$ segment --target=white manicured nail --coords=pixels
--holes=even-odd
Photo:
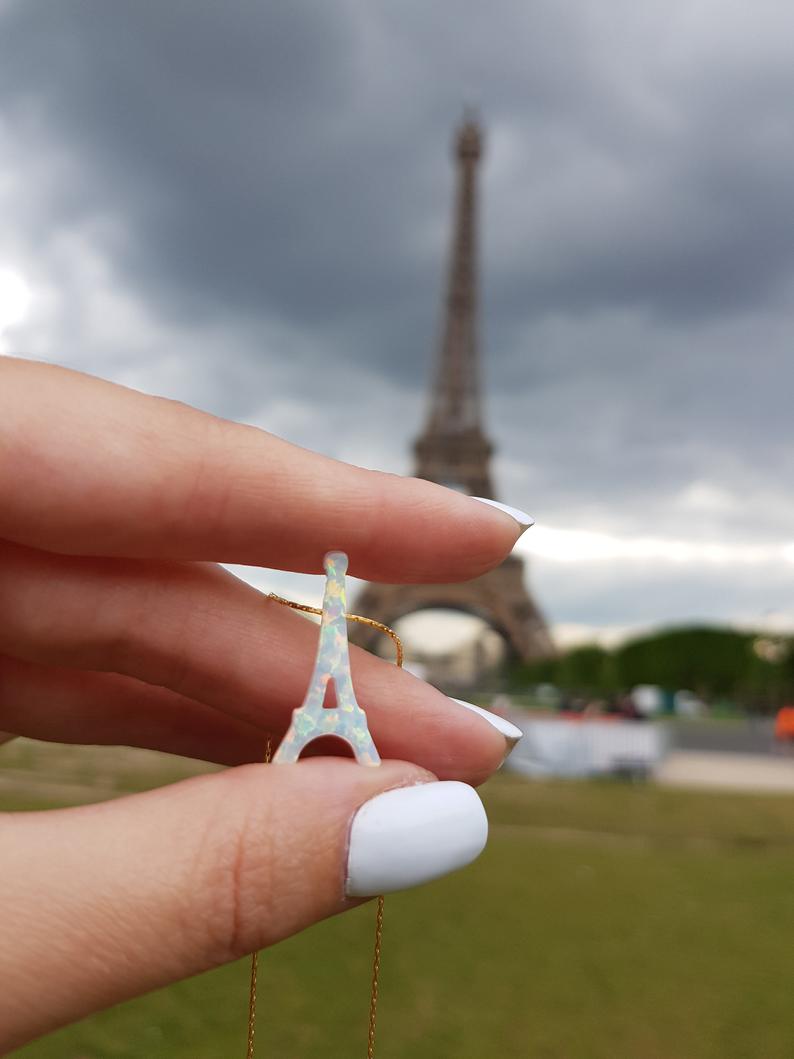
[[[512,517],[522,528],[522,532],[527,530],[535,523],[535,519],[524,511],[488,498],[474,497],[472,498],[502,511]]]
[[[494,713],[476,705],[459,699],[452,699],[452,701],[483,718],[506,739],[511,750],[523,736],[522,730],[504,718]]]
[[[352,897],[368,897],[404,889],[428,882],[469,864],[481,853],[487,841],[488,823],[482,803],[472,787],[458,781],[441,781],[386,791],[362,805],[355,816],[351,827],[347,870],[346,893]]]

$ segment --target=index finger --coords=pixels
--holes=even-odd
[[[351,573],[366,579],[399,582],[439,582],[471,579],[500,563],[528,523],[501,510],[430,482],[361,469],[305,450],[258,429],[229,422],[173,401],[153,397],[63,368],[2,357],[0,381],[0,537],[59,553],[220,561],[310,572],[321,571],[323,553],[333,548],[350,554]]]

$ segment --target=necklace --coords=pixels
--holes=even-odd
[[[390,637],[396,646],[396,665],[402,668],[404,656],[402,642],[394,630],[371,618],[346,613],[345,576],[349,560],[343,552],[333,551],[325,555],[326,585],[321,609],[300,604],[271,593],[267,598],[296,610],[321,616],[319,641],[313,674],[302,704],[294,710],[291,723],[274,756],[270,737],[265,745],[264,764],[281,765],[296,763],[306,746],[315,739],[325,735],[334,735],[346,741],[351,747],[359,764],[369,767],[378,767],[380,758],[369,731],[365,712],[357,702],[350,675],[347,620],[372,626]],[[368,1024],[367,1059],[374,1059],[375,1039],[384,915],[384,896],[376,898],[376,918]],[[254,1059],[257,998],[258,952],[251,956],[246,1059]],[[335,708],[325,708],[325,697],[332,684],[336,699]]]

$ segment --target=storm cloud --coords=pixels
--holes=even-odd
[[[776,547],[794,537],[792,426],[794,303],[794,10],[784,3],[553,3],[353,2],[105,4],[99,0],[7,0],[0,4],[0,264],[25,276],[35,295],[29,318],[2,336],[3,349],[65,363],[251,422],[353,462],[410,473],[408,444],[421,425],[439,318],[451,207],[450,137],[465,103],[477,106],[486,130],[481,229],[487,428],[498,445],[496,476],[502,496],[553,527]],[[600,628],[702,617],[753,623],[773,614],[793,620],[792,567],[771,550],[769,562],[744,569],[688,563],[669,573],[662,558],[642,566],[618,559],[574,565],[539,552],[533,574],[541,603],[555,623]]]

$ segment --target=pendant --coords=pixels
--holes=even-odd
[[[348,567],[348,556],[342,552],[334,551],[326,554],[324,561],[326,576],[318,649],[313,673],[303,703],[293,711],[290,726],[273,758],[273,764],[296,763],[304,749],[315,739],[329,735],[341,738],[350,745],[359,764],[369,766],[378,766],[381,760],[370,734],[365,713],[356,700],[350,672],[347,627],[345,575]],[[332,684],[336,699],[335,707],[326,708],[324,703]]]

